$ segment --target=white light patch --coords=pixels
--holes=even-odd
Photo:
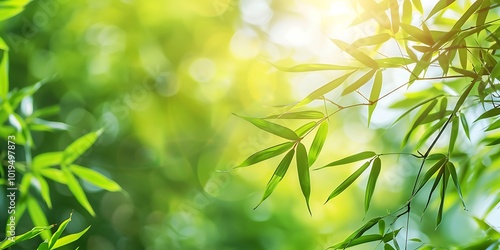
[[[215,75],[216,71],[216,67],[212,60],[205,58],[201,58],[192,62],[189,68],[189,72],[191,77],[195,80],[200,83],[210,81]]]
[[[252,58],[258,55],[260,48],[260,42],[254,32],[250,30],[238,30],[233,36],[230,42],[230,49],[233,54],[238,57],[244,59]]]
[[[240,2],[240,8],[244,21],[250,24],[259,25],[263,25],[267,23],[271,19],[273,12],[270,7],[268,3],[264,0],[244,0]]]

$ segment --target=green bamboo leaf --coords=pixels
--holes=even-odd
[[[357,90],[364,85],[374,76],[377,71],[378,70],[373,69],[368,72],[353,83],[344,89],[344,90],[341,95],[342,96],[346,95],[353,92]]]
[[[282,71],[289,72],[308,72],[313,71],[334,70],[353,70],[358,69],[358,67],[342,65],[322,64],[304,64],[288,67],[271,64],[275,67]]]
[[[413,4],[418,11],[423,14],[423,8],[422,4],[420,0],[412,0]]]
[[[497,139],[496,139],[488,143],[487,146],[492,146],[500,144],[500,138],[499,138]]]
[[[420,52],[424,53],[429,52],[433,50],[433,48],[429,46],[415,45],[411,47],[415,48],[414,49]]]
[[[394,240],[401,230],[402,229],[397,229],[397,230],[386,233],[388,234],[383,235],[383,239],[382,239],[384,243],[386,243],[392,240]]]
[[[301,143],[300,142],[297,146],[297,152],[296,159],[298,176],[301,189],[303,196],[304,196],[309,213],[312,215],[312,214],[309,203],[310,192],[311,188],[310,181],[310,177],[308,159],[307,152],[305,146]]]
[[[43,199],[49,208],[52,208],[52,206],[50,192],[49,186],[45,179],[41,176],[35,175],[35,177],[38,182],[40,186],[39,187],[40,193]]]
[[[481,115],[473,122],[476,122],[480,120],[492,117],[495,117],[500,115],[500,108],[492,108]]]
[[[442,218],[444,203],[447,185],[449,175],[450,175],[449,171],[446,170],[446,168],[444,168],[443,181],[442,180],[441,191],[441,199],[438,211],[436,226],[436,227],[439,226],[442,220]]]
[[[390,246],[392,245],[386,244],[384,246],[384,250],[395,250],[394,247]]]
[[[280,181],[282,180],[286,173],[291,162],[295,152],[292,148],[285,156],[279,164],[268,183],[266,186],[266,189],[261,200],[254,209],[255,209],[266,199],[270,196]]]
[[[24,10],[25,5],[32,1],[28,0],[13,0],[7,1],[3,0],[5,1],[0,2],[0,21],[2,21],[10,18],[20,13]]]
[[[403,10],[401,18],[402,18],[402,23],[409,24],[411,24],[412,16],[413,16],[412,5],[410,1],[411,0],[404,0],[403,3]]]
[[[26,201],[28,212],[35,227],[42,227],[47,226],[49,225],[47,219],[45,215],[46,214],[39,205],[37,201],[32,197],[30,196],[26,196]],[[41,232],[40,237],[41,235],[42,239],[47,240],[51,237],[51,232],[48,230]]]
[[[381,161],[379,157],[376,157],[373,162],[369,177],[367,184],[365,196],[365,214],[368,210],[370,205],[371,199],[373,195],[378,177],[380,173],[381,167]]]
[[[444,9],[448,6],[454,2],[456,1],[454,0],[440,0],[433,8],[427,17],[424,21],[424,22],[426,21],[440,11]]]
[[[299,137],[303,137],[304,135],[316,126],[317,122],[310,122],[303,125],[297,129],[296,128],[295,132]]]
[[[295,108],[298,107],[305,105],[319,98],[335,89],[341,85],[354,71],[347,73],[347,74],[333,80],[314,91],[296,105]]]
[[[45,241],[43,242],[38,246],[37,250],[49,250],[48,244],[49,243]]]
[[[95,216],[95,213],[86,196],[85,193],[80,185],[80,184],[69,169],[65,168],[62,169],[64,175],[66,179],[67,185],[70,190],[80,204],[93,216]]]
[[[48,168],[40,170],[40,174],[47,178],[60,183],[62,184],[66,184],[67,182],[65,178],[64,174],[61,170],[53,168]]]
[[[448,159],[444,157],[443,157],[428,170],[424,175],[420,182],[419,187],[415,190],[418,190],[414,193],[418,193],[421,189],[428,181],[437,171],[438,170],[445,165]]]
[[[49,152],[47,153],[43,153],[38,155],[33,158],[32,164],[32,168],[34,172],[40,171],[42,169],[58,165],[61,163],[63,156],[63,152]]]
[[[31,116],[30,117],[30,118],[34,118],[47,117],[59,114],[60,110],[60,106],[56,105],[51,106],[47,107],[46,107],[35,110]]]
[[[481,7],[477,12],[476,27],[479,27],[484,25],[489,11],[492,6],[490,0],[483,0],[481,6]]]
[[[397,0],[390,0],[390,4],[391,22],[391,27],[394,34],[396,34],[399,30],[400,24],[399,5]]]
[[[72,172],[80,178],[98,187],[108,191],[113,192],[120,191],[121,189],[120,185],[108,178],[98,172],[91,169],[76,165],[70,165],[69,167]]]
[[[427,140],[430,136],[439,131],[446,122],[447,119],[443,119],[445,118],[442,119],[431,127],[427,129],[426,129],[425,133],[421,136],[419,136],[419,139],[416,145],[416,148],[420,148]],[[429,158],[428,159],[429,161]]]
[[[370,234],[372,235],[367,235],[361,236],[358,238],[348,241],[344,241],[340,243],[338,243],[326,249],[343,249],[347,248],[366,243],[370,242],[379,241],[383,239],[383,237],[382,235],[374,234]]]
[[[385,222],[384,220],[380,220],[378,223],[379,227],[379,234],[382,234],[380,235],[384,234],[385,230]]]
[[[500,63],[496,63],[492,70],[491,71],[490,75],[491,77],[496,79],[500,79]]]
[[[450,60],[447,54],[448,53],[440,53],[438,57],[437,56],[438,62],[440,66],[443,71],[443,76],[446,75],[447,75],[449,68]]]
[[[68,219],[67,219],[60,224],[57,230],[48,241],[48,247],[49,249],[53,249],[56,242],[60,237],[64,231],[71,220],[72,214],[73,213],[71,213]]]
[[[452,154],[455,146],[456,141],[458,134],[459,124],[458,117],[454,116],[451,121],[452,122],[452,126],[450,136],[449,147],[448,149],[450,154]]]
[[[296,133],[292,130],[288,128],[278,124],[267,121],[263,119],[257,118],[253,118],[241,116],[234,114],[237,116],[246,120],[254,125],[259,128],[265,131],[290,140],[295,140],[299,139],[299,138]]]
[[[380,95],[382,87],[382,73],[381,71],[377,71],[372,88],[369,100],[370,100],[370,104],[368,107],[368,125],[370,124],[371,118],[374,111],[377,105]]]
[[[9,60],[8,47],[5,42],[1,37],[0,39],[0,51],[1,49],[0,54],[1,55],[0,62],[0,98],[3,100],[7,99],[7,95],[9,91],[9,74],[8,76],[9,68]]]
[[[379,45],[387,41],[392,37],[387,33],[382,33],[371,36],[362,38],[361,38],[352,43],[352,46],[357,48],[366,46]]]
[[[250,156],[237,166],[234,168],[239,168],[249,166],[268,159],[272,158],[281,154],[287,151],[291,148],[293,147],[294,143],[292,142],[287,142],[285,143],[279,144],[265,149],[255,153]]]
[[[355,181],[368,167],[370,165],[370,161],[369,161],[364,164],[350,176],[335,189],[329,196],[325,203],[326,203],[333,198],[337,196],[341,193]]]
[[[458,49],[458,52],[461,66],[464,70],[467,69],[467,59],[468,55],[467,46],[465,42],[464,41],[461,45],[461,48]]]
[[[322,149],[328,133],[328,123],[327,121],[323,121],[319,127],[314,139],[312,143],[309,151],[308,160],[308,165],[312,167],[313,164],[317,159]]]
[[[487,127],[485,131],[489,131],[494,130],[500,128],[500,119],[499,119],[495,121]]]
[[[355,47],[344,42],[340,40],[335,39],[331,39],[337,46],[350,55],[355,59],[365,65],[371,68],[377,69],[379,66],[377,62],[367,55],[359,50]]]
[[[470,140],[470,132],[467,120],[464,114],[462,113],[460,113],[460,118],[462,127],[468,139]],[[500,127],[500,122],[499,125]]]
[[[88,226],[88,227],[81,231],[77,233],[72,234],[59,238],[54,245],[52,249],[56,249],[69,244],[76,241],[84,235],[82,234],[85,234],[91,226]]]
[[[70,126],[66,124],[61,122],[57,122],[49,121],[37,118],[33,118],[35,119],[32,119],[32,123],[29,124],[29,128],[32,130],[39,131],[48,131],[61,130],[66,131],[70,129],[71,128]]]
[[[381,67],[382,68],[399,68],[402,66],[411,64],[416,62],[412,59],[414,58],[402,57],[387,57],[389,58],[385,58],[375,59],[375,60]]]
[[[394,124],[395,124],[407,115],[412,111],[421,106],[427,103],[435,100],[443,95],[442,94],[437,96],[436,96],[429,99],[423,101],[417,104],[411,108],[409,109],[396,119],[394,123],[390,126],[394,126]]]
[[[483,1],[484,0],[477,0],[479,1],[475,1],[467,10],[455,23],[451,30],[460,30],[461,28],[465,23],[476,11],[481,5]]]
[[[319,119],[324,118],[324,114],[322,112],[316,111],[302,111],[298,112],[295,112],[285,113],[277,115],[273,115],[263,118],[266,119]]]
[[[54,227],[54,225],[50,225],[50,226],[39,227],[35,227],[33,228],[29,231],[23,234],[15,236],[13,241],[8,238],[0,242],[0,249],[6,249],[10,247],[15,244],[31,239],[37,236],[41,233],[45,231],[49,230]]]
[[[426,32],[423,30],[421,30],[418,28],[409,24],[402,23],[401,26],[402,29],[412,37],[418,41],[431,46],[434,44],[434,41],[431,34]]]
[[[101,134],[102,134],[103,130],[102,129],[97,131],[89,133],[83,136],[76,140],[72,143],[64,150],[63,155],[62,164],[64,165],[68,165],[72,163],[93,145]]]
[[[403,140],[403,143],[407,143],[411,134],[415,128],[419,126],[424,120],[432,109],[434,108],[437,103],[437,100],[435,99],[424,109],[423,109],[414,122],[412,126],[408,132]]]
[[[427,201],[422,213],[424,213],[426,210],[429,204],[433,194],[435,190],[440,182],[440,181],[443,176],[445,167],[443,166],[442,166],[435,180],[434,181],[433,185],[429,193]]]
[[[345,242],[358,238],[364,234],[364,233],[370,229],[375,225],[381,220],[384,218],[382,217],[374,217],[368,221],[361,227],[359,228],[348,237],[347,238],[344,242]]]
[[[426,52],[428,53],[424,53],[419,61],[418,61],[413,70],[411,73],[409,80],[409,86],[415,81],[418,79],[419,79],[420,74],[429,67],[432,57],[432,53],[430,52]]]
[[[330,163],[320,168],[318,168],[315,170],[321,169],[327,167],[342,165],[355,162],[366,159],[374,157],[376,154],[375,152],[371,151],[364,151],[344,158]]]
[[[456,170],[456,169],[453,163],[452,162],[448,162],[446,165],[447,168],[452,178],[452,180],[454,184],[460,199],[465,210],[466,208],[467,210],[466,206],[465,201],[464,201],[461,189],[460,184]]]

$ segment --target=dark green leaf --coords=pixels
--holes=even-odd
[[[500,128],[500,119],[499,119],[495,121],[487,127],[485,131],[489,131],[494,130]]]
[[[297,146],[297,152],[296,159],[298,176],[302,193],[305,199],[308,210],[311,215],[311,211],[309,203],[310,191],[311,187],[310,182],[310,176],[309,169],[308,158],[305,146],[301,143],[300,142]]]
[[[359,50],[355,47],[344,42],[336,39],[332,39],[333,42],[340,48],[357,60],[363,64],[371,68],[377,69],[379,66],[377,62],[367,55]]]
[[[278,115],[274,115],[263,118],[265,119],[319,119],[324,118],[324,114],[322,112],[316,111],[302,111],[298,112],[295,112],[285,113]]]
[[[487,144],[487,146],[492,146],[500,144],[500,138],[497,139],[492,141]]]
[[[239,165],[234,168],[246,167],[271,158],[281,154],[287,151],[291,148],[293,147],[294,143],[292,142],[287,142],[285,143],[279,144],[265,149],[255,153],[250,156]]]
[[[370,104],[368,107],[368,125],[370,124],[371,118],[374,111],[376,107],[380,96],[382,85],[382,73],[383,72],[379,71],[376,74],[370,96]]]
[[[300,139],[299,138],[296,133],[292,130],[288,128],[281,125],[264,120],[265,119],[255,118],[245,117],[237,115],[239,117],[244,119],[248,121],[257,127],[263,130],[281,137],[292,140],[295,140]]]
[[[500,116],[500,108],[492,108],[481,115],[473,122],[477,122],[479,120],[488,118],[493,117]]]
[[[366,243],[370,242],[379,241],[383,239],[383,237],[382,235],[374,234],[370,234],[372,235],[367,235],[361,236],[352,240],[347,241],[347,240],[340,243],[334,245],[326,249],[343,249],[347,248]]]
[[[73,162],[92,146],[96,141],[98,137],[102,134],[102,130],[97,130],[99,131],[92,132],[85,135],[81,137],[72,143],[64,150],[62,162],[63,165],[68,165],[72,163]]]
[[[448,159],[443,157],[442,159],[441,159],[436,163],[426,172],[421,180],[418,188],[417,189],[416,193],[421,189],[436,172],[438,170],[445,165]]]
[[[466,43],[464,41],[461,45],[461,48],[458,49],[458,52],[461,66],[464,70],[467,69],[467,56],[468,52],[466,47],[467,47]]]
[[[355,181],[368,167],[370,165],[370,161],[369,161],[364,164],[357,170],[339,185],[329,196],[326,202],[324,203],[326,203],[333,198],[337,196],[341,193]]]
[[[485,21],[486,19],[491,6],[491,4],[490,0],[483,0],[482,2],[481,9],[477,11],[476,27],[479,27],[485,24]]]
[[[327,121],[323,121],[319,127],[314,139],[309,150],[308,161],[309,166],[312,166],[313,164],[317,159],[322,149],[328,133],[328,123]]]
[[[383,236],[383,242],[386,243],[390,241],[395,239],[395,238],[399,233],[401,229],[397,229],[397,230],[389,232]]]
[[[459,68],[453,67],[451,67],[452,69],[458,73],[463,75],[464,76],[469,77],[474,79],[478,78],[478,74],[472,71],[467,70]]]
[[[451,121],[452,122],[452,126],[450,136],[449,148],[448,149],[450,154],[454,153],[453,152],[456,141],[458,135],[458,131],[459,125],[458,117],[454,116]]]
[[[422,123],[429,113],[434,107],[437,103],[437,100],[435,99],[424,109],[423,109],[414,122],[412,126],[408,132],[403,140],[404,143],[406,143],[414,129]]]
[[[374,159],[367,184],[365,196],[365,204],[364,202],[365,208],[365,214],[368,210],[370,205],[371,199],[373,195],[378,177],[380,173],[381,167],[381,161],[379,157],[378,157]]]
[[[466,209],[465,201],[464,201],[461,189],[460,184],[456,170],[456,169],[453,163],[452,162],[448,162],[446,166],[451,176],[460,199],[461,199],[464,209]]]
[[[436,227],[439,226],[442,220],[443,209],[447,185],[449,175],[450,175],[449,171],[446,170],[446,168],[444,168],[443,181],[442,180],[441,191],[441,199],[438,211]]]
[[[316,126],[317,122],[310,122],[303,125],[294,131],[300,137],[302,137],[312,129]]]
[[[451,30],[460,30],[461,28],[465,23],[476,11],[481,5],[483,1],[484,0],[477,0],[479,1],[475,1],[467,10],[455,23]]]
[[[379,232],[381,235],[384,234],[385,230],[385,222],[384,220],[380,220],[378,223],[379,227]]]
[[[437,59],[438,59],[438,62],[443,72],[443,75],[447,75],[449,69],[450,61],[450,60],[447,54],[445,53],[440,53]]]
[[[491,71],[490,74],[492,78],[500,79],[500,63],[496,63],[494,67]]]
[[[270,196],[278,184],[282,179],[286,173],[291,162],[295,152],[292,148],[285,156],[279,164],[268,183],[266,186],[266,189],[261,200],[254,209],[258,207],[262,202]]]
[[[376,154],[375,152],[371,151],[364,151],[344,158],[330,163],[318,169],[321,169],[326,167],[342,165],[355,162],[366,159],[374,157]]]
[[[93,216],[95,216],[95,213],[86,196],[85,193],[80,185],[80,184],[69,169],[65,168],[62,169],[64,175],[66,179],[67,185],[71,192],[75,197],[80,204]]]
[[[392,126],[402,119],[404,117],[410,113],[410,112],[419,107],[440,97],[444,95],[439,95],[437,96],[436,96],[421,102],[417,104],[411,108],[409,109],[396,119],[396,121],[390,126]]]
[[[357,90],[368,82],[374,75],[377,71],[378,70],[371,70],[368,72],[353,83],[344,89],[344,90],[341,95],[342,96],[346,95],[353,92]]]
[[[384,250],[395,250],[393,246],[392,248],[392,246],[388,244],[384,244]]]
[[[470,140],[470,135],[468,123],[464,114],[462,113],[460,113],[460,116],[461,124],[463,128],[465,133],[469,140]]]
[[[68,168],[76,175],[80,178],[98,187],[108,191],[113,192],[120,191],[121,187],[117,183],[101,174],[91,169],[76,165],[72,165]]]
[[[423,214],[425,212],[429,204],[433,194],[438,185],[440,181],[443,176],[445,168],[444,166],[442,167],[441,167],[439,172],[437,176],[429,193],[427,201],[425,206],[423,210]]]

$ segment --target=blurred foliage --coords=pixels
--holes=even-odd
[[[31,202],[50,224],[62,222],[72,210],[72,221],[64,230],[71,236],[92,225],[80,240],[60,249],[217,249],[325,249],[338,242],[371,240],[382,241],[378,248],[396,247],[395,238],[402,248],[406,237],[404,216],[391,225],[395,215],[369,221],[396,211],[406,203],[423,159],[428,159],[421,177],[439,161],[438,169],[456,169],[457,178],[450,171],[445,198],[432,198],[423,217],[432,181],[441,179],[432,177],[411,201],[409,238],[417,238],[408,246],[444,247],[477,244],[476,248],[497,243],[495,227],[488,216],[498,202],[498,148],[484,145],[497,142],[497,121],[486,123],[498,115],[486,114],[478,122],[472,122],[486,111],[496,109],[497,61],[497,10],[495,1],[474,1],[475,10],[468,12],[471,2],[429,1],[352,1],[176,0],[33,0],[19,14],[1,22],[0,35],[8,46],[10,87],[0,93],[24,93],[11,112],[26,122],[26,134],[16,135],[16,164],[29,170],[37,158],[51,169],[67,168],[65,177],[43,184],[29,181]],[[57,158],[81,138],[97,135],[92,147],[71,161]],[[420,155],[447,117],[455,117],[431,154]],[[43,222],[24,215],[17,225],[17,233],[26,232]],[[290,151],[297,139],[301,138],[294,160],[283,162],[272,156]],[[1,136],[6,138],[16,132],[15,122],[3,118]],[[15,249],[35,249],[41,242],[35,239],[17,244]],[[459,111],[453,109],[468,85],[473,86]],[[453,27],[464,30],[448,38],[448,44],[439,39]],[[249,158],[253,153],[287,141],[293,142]],[[266,200],[256,208],[277,165],[282,166],[267,186]],[[468,211],[462,211],[459,192],[452,190],[458,182]],[[345,166],[336,166],[343,157],[369,151],[375,152],[344,159]],[[311,164],[319,167],[331,165],[329,169],[308,172]],[[435,230],[438,211],[444,212],[440,226]],[[0,212],[0,223],[8,222],[7,212]],[[396,90],[389,98],[384,95],[402,84],[413,82]],[[400,156],[388,153],[400,152],[401,141],[408,141]],[[8,150],[8,140],[2,140],[2,153]],[[412,109],[388,130],[401,113]],[[256,162],[259,166],[233,170],[234,166],[245,167]],[[245,124],[231,113],[236,113],[251,123]],[[297,108],[296,113],[285,112],[291,104]],[[318,121],[314,123],[290,118],[305,118]],[[466,14],[470,16],[462,23],[457,19]],[[333,200],[322,206],[329,195]],[[366,101],[372,105],[357,105]],[[8,164],[5,152],[2,158]]]

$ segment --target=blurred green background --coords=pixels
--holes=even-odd
[[[301,195],[296,175],[292,169],[271,197],[254,210],[277,163],[277,159],[244,169],[226,171],[256,151],[281,142],[232,115],[262,116],[276,110],[270,106],[294,102],[333,77],[329,72],[293,74],[278,71],[267,62],[290,65],[296,62],[340,63],[345,59],[329,41],[327,37],[353,35],[344,30],[351,13],[344,12],[348,5],[346,1],[194,0],[190,1],[172,0],[35,0],[19,15],[2,23],[1,34],[10,47],[11,88],[22,88],[43,79],[50,81],[34,97],[35,107],[59,105],[62,112],[53,118],[73,126],[69,132],[35,133],[36,148],[34,154],[60,150],[85,133],[104,127],[105,132],[96,145],[81,158],[80,162],[112,178],[124,188],[125,192],[117,193],[104,192],[88,184],[83,184],[98,215],[93,218],[76,202],[65,187],[50,183],[54,199],[53,210],[45,210],[50,223],[60,223],[74,209],[73,222],[68,228],[68,233],[76,232],[89,225],[93,227],[78,243],[82,249],[104,250],[121,249],[223,249],[323,249],[343,239],[363,223],[363,193],[367,177],[329,204],[323,205],[324,199],[356,166],[330,171],[312,173],[313,187],[311,203],[314,216],[309,216]],[[317,166],[361,150],[389,151],[398,148],[402,135],[378,132],[377,120],[371,130],[366,129],[364,113],[347,112],[331,123],[329,138]],[[402,157],[385,163],[390,171],[384,172],[367,218],[394,210],[407,199],[408,178],[414,177],[417,164]],[[474,239],[472,224],[457,207],[454,213],[434,234],[427,236],[416,230],[410,236],[439,239],[444,245],[462,242],[464,236]],[[415,217],[413,225],[434,231],[434,218],[425,219],[418,225],[420,218]],[[451,236],[445,231],[464,224],[469,225]],[[25,249],[33,249],[37,242],[22,244]],[[27,231],[32,224],[23,221],[20,227]]]

